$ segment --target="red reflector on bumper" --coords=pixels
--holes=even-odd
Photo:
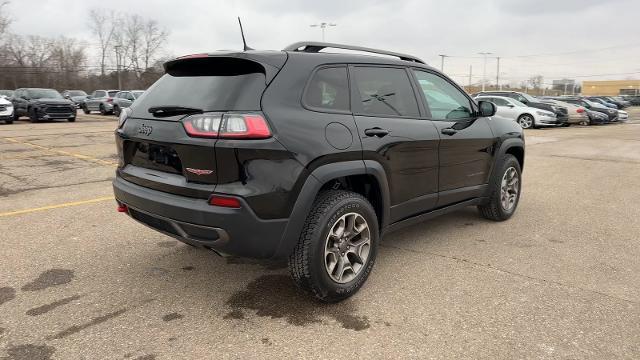
[[[123,213],[129,212],[128,211],[128,209],[126,205],[122,204],[120,204],[119,206],[118,204],[117,211]]]
[[[209,204],[211,205],[232,208],[239,208],[242,206],[241,205],[240,201],[236,198],[216,195],[212,195],[209,199]]]

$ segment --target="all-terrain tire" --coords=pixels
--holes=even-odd
[[[298,287],[313,294],[319,300],[325,302],[337,302],[345,299],[353,295],[361,288],[368,277],[374,265],[380,236],[378,222],[375,211],[369,201],[359,194],[353,192],[340,190],[330,190],[318,195],[307,218],[297,244],[289,258],[288,264],[291,275]],[[364,218],[369,228],[370,244],[368,255],[362,266],[353,279],[345,283],[340,283],[333,280],[325,266],[325,248],[328,236],[335,223],[343,216],[352,213],[358,214]]]
[[[515,212],[520,198],[522,181],[521,174],[521,168],[517,159],[512,154],[505,154],[499,161],[493,174],[489,184],[489,198],[487,203],[478,206],[478,210],[483,217],[490,220],[499,221],[503,221],[509,219]],[[515,199],[515,203],[511,208],[507,209],[503,206],[501,197],[502,193],[502,183],[506,173],[508,171],[513,168],[516,172],[518,181],[517,190],[517,195]]]

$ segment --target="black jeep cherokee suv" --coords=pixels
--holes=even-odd
[[[324,301],[338,301],[352,295],[363,285],[373,266],[382,234],[467,206],[476,205],[485,218],[504,221],[512,216],[519,201],[524,151],[523,131],[515,122],[492,117],[496,107],[490,102],[475,103],[455,82],[413,56],[329,43],[296,43],[282,51],[224,52],[186,56],[165,63],[166,74],[121,115],[116,135],[119,163],[113,186],[119,209],[145,225],[186,243],[227,254],[256,258],[288,259],[291,275],[298,285]],[[326,48],[341,48],[395,56],[389,57],[319,52]]]

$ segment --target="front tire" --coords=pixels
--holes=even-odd
[[[86,104],[85,103],[82,107],[82,109],[84,113],[85,114],[87,115],[91,113],[91,112],[88,108]]]
[[[517,120],[520,125],[523,129],[526,129],[535,128],[535,122],[533,116],[528,114],[522,114]]]
[[[30,109],[28,113],[29,113],[29,118],[32,123],[36,123],[39,121],[36,110],[32,108],[33,109]]]
[[[120,107],[116,105],[117,106],[114,106],[113,110],[113,114],[117,117],[119,117],[121,112],[121,111]]]
[[[105,109],[104,105],[101,104],[99,108],[99,110],[100,114],[104,116],[107,115],[106,109]]]
[[[289,268],[292,278],[300,288],[311,293],[319,300],[325,302],[337,302],[352,296],[361,288],[371,272],[375,262],[379,240],[379,232],[377,216],[371,204],[360,194],[340,190],[336,191],[332,190],[320,194],[316,199],[312,209],[308,216],[296,246],[289,258]]]
[[[5,120],[5,123],[8,125],[13,124],[13,121],[15,120],[11,119],[7,119],[9,120]]]
[[[487,219],[497,221],[503,221],[508,219],[514,214],[518,204],[521,192],[521,168],[517,159],[513,155],[507,154],[502,157],[496,168],[489,185],[489,198],[488,203],[478,206],[479,211],[482,216]]]

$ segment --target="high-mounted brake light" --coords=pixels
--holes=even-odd
[[[206,113],[189,116],[183,120],[183,124],[187,133],[193,137],[219,138],[234,139],[265,139],[271,137],[271,132],[267,123],[263,116],[259,114],[227,114]]]
[[[209,57],[209,54],[205,53],[201,53],[199,54],[195,54],[185,55],[177,58],[177,59],[181,59],[198,58],[204,58]]]

